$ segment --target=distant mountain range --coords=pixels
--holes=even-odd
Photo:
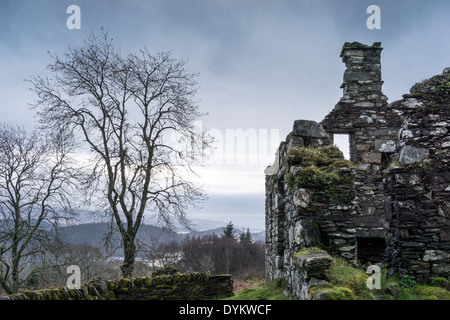
[[[138,232],[137,238],[141,241],[149,244],[153,242],[163,243],[176,242],[181,242],[188,237],[200,237],[207,235],[215,234],[220,235],[227,223],[218,222],[207,220],[207,223],[200,224],[197,220],[197,224],[192,227],[195,231],[190,231],[185,228],[178,228],[174,231],[152,225],[142,224]],[[64,241],[75,244],[88,244],[94,246],[101,246],[109,224],[102,222],[97,222],[95,223],[84,223],[63,227],[61,231]],[[260,231],[252,234],[254,241],[264,241],[265,237],[265,231]],[[235,228],[235,233],[238,237],[244,230],[239,228]],[[217,225],[222,225],[218,227]],[[206,228],[211,227],[211,229]]]

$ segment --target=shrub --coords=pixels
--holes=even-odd
[[[399,283],[402,288],[414,288],[417,284],[417,282],[410,277],[411,276],[406,275],[404,276],[403,276]]]

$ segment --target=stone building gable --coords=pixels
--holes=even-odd
[[[362,263],[389,262],[392,271],[426,280],[435,275],[450,277],[450,159],[450,70],[446,69],[443,74],[416,84],[401,100],[388,104],[382,90],[380,54],[382,50],[380,42],[369,46],[354,42],[343,44],[341,57],[346,66],[342,87],[343,96],[330,113],[319,123],[303,120],[296,120],[292,131],[280,145],[274,164],[266,169],[266,269],[268,281],[275,280],[285,283],[287,292],[298,298],[307,298],[305,291],[310,285],[306,271],[300,268],[294,257],[305,247],[320,246],[329,252],[351,260],[357,259]],[[350,161],[344,160],[333,145],[333,134],[349,134]]]

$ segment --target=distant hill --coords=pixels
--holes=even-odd
[[[107,231],[108,227],[107,223],[86,223],[63,227],[61,232],[65,241],[76,244],[88,244],[94,246],[101,246],[104,237]],[[184,237],[176,233],[156,226],[143,224],[140,228],[137,235],[138,239],[147,243],[151,243],[153,241],[163,242],[165,243],[175,241],[181,241]]]
[[[98,247],[101,246],[104,237],[108,227],[107,223],[85,223],[63,227],[61,233],[64,241],[75,244],[87,244]],[[199,231],[194,231],[179,233],[155,226],[152,225],[142,224],[137,236],[139,240],[148,243],[156,242],[163,243],[167,243],[175,241],[179,242],[183,241],[186,237],[201,237],[205,235],[210,235],[215,234],[219,235],[222,233],[225,226],[207,230]],[[252,233],[254,241],[264,241],[265,236],[265,232],[263,231],[256,233]],[[237,228],[235,234],[238,236],[243,231]]]

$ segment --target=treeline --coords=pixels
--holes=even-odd
[[[181,244],[182,258],[177,264],[180,270],[189,271],[194,271],[209,272],[213,274],[232,274],[234,279],[261,278],[264,276],[264,267],[265,251],[264,244],[260,242],[253,243],[244,241],[238,241],[232,238],[225,238],[213,235],[197,238],[189,238]]]
[[[182,272],[208,272],[212,274],[232,274],[234,279],[259,278],[263,278],[265,270],[264,264],[265,258],[265,245],[261,242],[255,242],[249,229],[242,232],[238,237],[231,221],[223,230],[221,234],[206,235],[199,237],[188,237],[182,242],[174,242],[151,246],[146,252],[146,258],[153,263],[153,269],[164,267],[174,266]]]

